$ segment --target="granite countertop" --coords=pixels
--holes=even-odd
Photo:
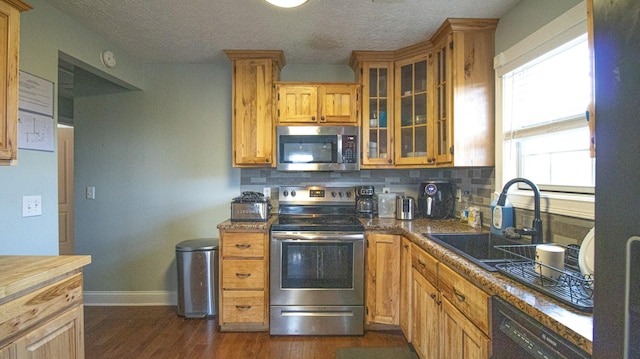
[[[85,255],[71,255],[67,256],[0,256],[0,290],[0,303],[17,293],[34,286],[54,279],[65,274],[79,269],[91,263],[91,256]]]
[[[489,272],[455,253],[428,239],[422,233],[440,233],[463,232],[476,233],[487,232],[486,228],[476,229],[454,219],[440,220],[421,219],[409,220],[399,220],[392,218],[381,218],[365,219],[360,219],[367,231],[401,234],[445,264],[459,273],[490,294],[498,296],[521,310],[537,320],[547,327],[589,353],[592,352],[593,323],[592,314],[578,311],[559,302],[546,295],[531,289],[497,272]],[[233,222],[228,220],[219,224],[217,229],[254,230],[268,230],[271,224],[277,216],[272,215],[267,222]]]

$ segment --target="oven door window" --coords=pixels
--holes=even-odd
[[[337,289],[353,289],[353,283],[354,243],[316,243],[284,243],[282,245],[282,265],[281,288],[286,289],[322,289],[326,288]]]
[[[337,163],[337,136],[333,135],[281,135],[280,140],[280,163]]]

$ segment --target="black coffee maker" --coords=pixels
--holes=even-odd
[[[420,217],[438,219],[444,219],[453,216],[453,212],[455,205],[454,185],[447,181],[428,181],[420,183],[420,186],[418,200],[418,216]]]
[[[374,194],[374,186],[368,185],[363,186],[356,186],[356,213],[358,217],[365,218],[374,218],[377,214],[377,200]]]

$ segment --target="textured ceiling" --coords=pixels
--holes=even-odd
[[[501,18],[519,0],[310,0],[300,7],[292,9],[280,9],[260,0],[45,0],[50,4],[123,49],[131,56],[145,63],[210,63],[227,61],[222,49],[283,49],[287,63],[306,64],[347,64],[352,50],[394,50],[429,38],[447,17]]]

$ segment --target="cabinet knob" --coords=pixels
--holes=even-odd
[[[325,121],[325,116],[321,116],[321,122],[325,122],[326,120]]]
[[[311,121],[316,121],[316,117],[314,116],[313,115],[311,119],[313,120]]]

